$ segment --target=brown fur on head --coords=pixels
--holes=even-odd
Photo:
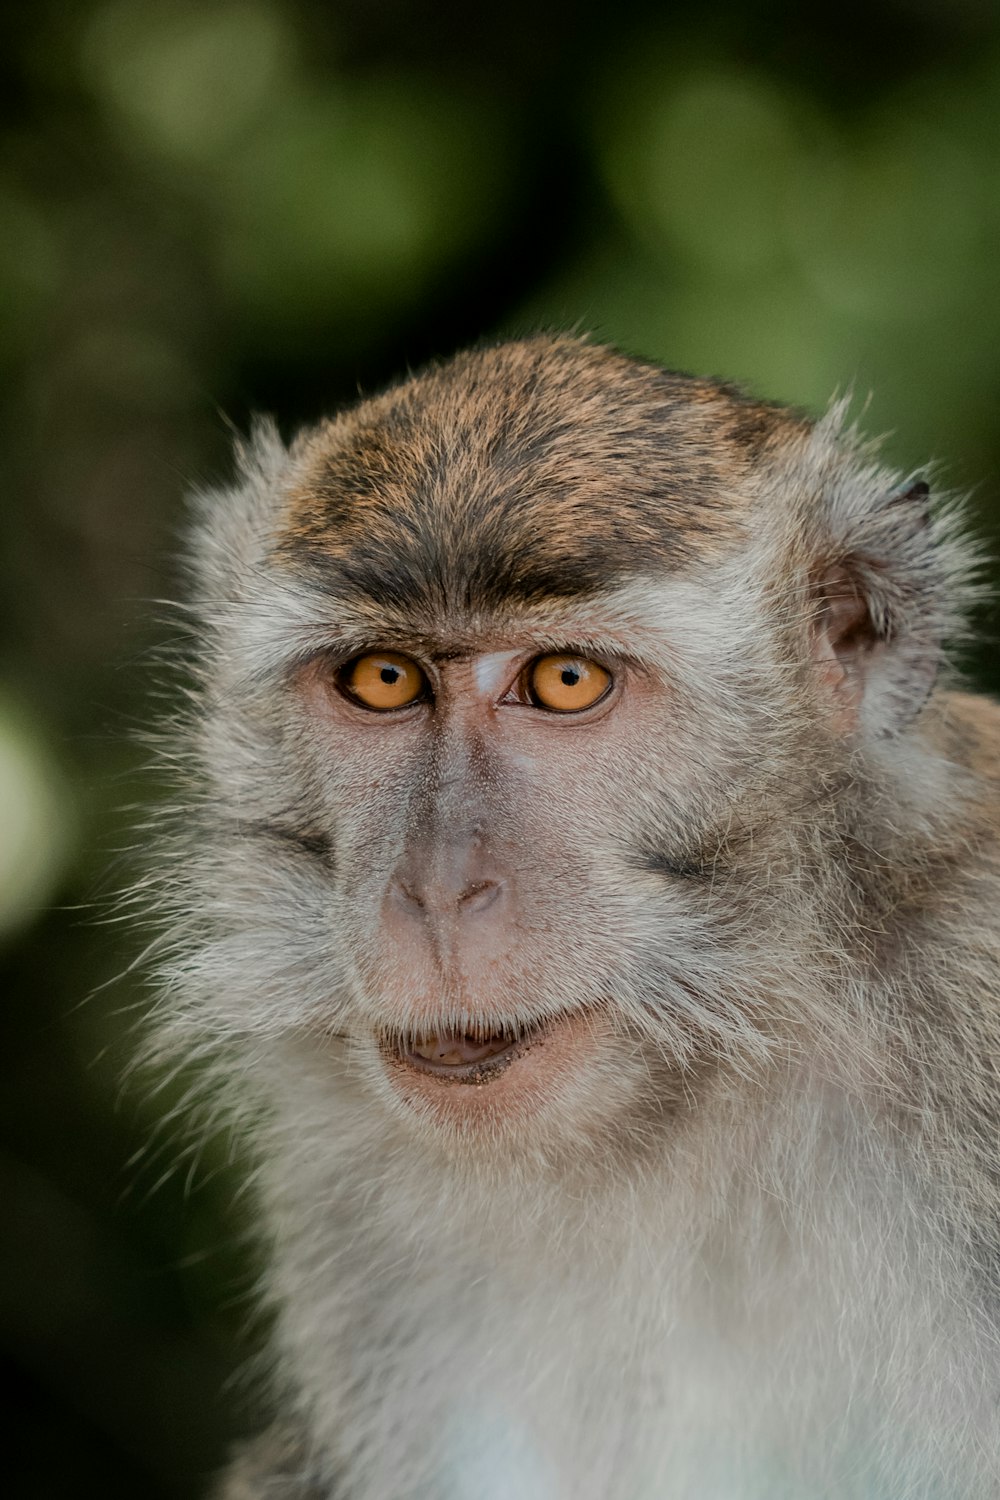
[[[279,548],[330,570],[338,587],[385,605],[473,611],[602,590],[610,579],[664,571],[715,553],[746,525],[746,481],[769,446],[804,430],[804,422],[786,411],[749,400],[731,388],[675,375],[581,341],[536,339],[459,356],[322,427],[296,446],[294,483],[280,525]]]
[[[767,1448],[767,1423],[790,1423],[802,1474],[846,1474],[852,1444],[823,1446],[824,1404],[842,1399],[855,1361],[877,1409],[874,1444],[889,1453],[892,1403],[918,1411],[919,1368],[951,1289],[934,1280],[903,1355],[889,1346],[909,1301],[908,1257],[944,1264],[949,1251],[914,1206],[939,1191],[931,1135],[899,1128],[929,1097],[926,1044],[902,991],[976,820],[938,673],[968,596],[969,553],[920,480],[890,473],[834,410],[820,422],[574,339],[541,337],[458,355],[283,446],[266,426],[242,455],[240,487],[203,499],[194,575],[204,634],[185,760],[193,771],[167,903],[178,939],[161,1034],[215,1060],[240,1109],[254,1106],[278,1251],[274,1276],[286,1352],[319,1450],[339,1453],[363,1499],[445,1493],[427,1431],[498,1399],[565,1477],[543,1493],[645,1498],[631,1458],[618,1474],[607,1455],[631,1451],[628,1402],[647,1381],[672,1393],[635,1452],[686,1498],[700,1461],[684,1433],[689,1390],[656,1344],[679,1317],[696,1365],[701,1314],[723,1362],[706,1382],[754,1452]],[[615,1398],[554,1379],[544,1334],[547,1318],[593,1362],[605,1338]],[[765,1395],[751,1379],[759,1307],[773,1308],[782,1274],[798,1301]],[[607,687],[581,710],[557,711],[535,691],[535,670],[569,657]],[[353,689],[360,662],[383,684],[412,675],[414,695],[383,712]],[[689,1280],[701,1255],[720,1267],[705,1305]],[[482,1264],[519,1285],[520,1306],[483,1287]],[[520,1399],[522,1362],[543,1393],[539,1423]],[[582,1247],[575,1291],[557,1290],[562,1256]],[[740,1321],[736,1349],[718,1331],[716,1293]],[[483,1344],[467,1346],[450,1326],[450,1296]],[[862,1202],[894,1257],[869,1254]],[[404,1434],[398,1456],[378,1445],[393,1410]],[[873,1289],[857,1316],[845,1303],[852,1276]],[[910,1384],[884,1394],[897,1353]],[[955,1003],[942,982],[934,995],[939,1019]],[[961,1220],[958,1193],[938,1222]]]

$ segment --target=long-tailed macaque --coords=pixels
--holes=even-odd
[[[820,420],[569,337],[537,337],[461,354],[300,435],[287,450],[267,424],[239,454],[239,482],[200,500],[191,556],[199,645],[188,720],[171,745],[184,787],[158,852],[167,947],[156,1031],[160,1054],[193,1057],[253,1145],[269,1268],[263,1293],[275,1310],[273,1427],[234,1458],[218,1496],[330,1500],[970,1500],[1000,1495],[1000,709],[957,688],[944,655],[974,596],[975,553],[920,476],[889,472],[836,408]]]

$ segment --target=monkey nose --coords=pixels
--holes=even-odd
[[[397,878],[393,881],[390,893],[396,904],[410,910],[415,915],[442,917],[450,915],[473,916],[485,913],[499,901],[503,892],[503,881],[491,879],[474,880],[458,886],[427,880]]]

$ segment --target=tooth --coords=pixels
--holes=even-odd
[[[502,1034],[494,1034],[484,1039],[470,1033],[458,1034],[446,1031],[425,1036],[415,1040],[410,1044],[410,1054],[444,1068],[467,1067],[491,1058],[507,1050],[512,1044],[512,1038]]]

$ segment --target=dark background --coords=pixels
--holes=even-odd
[[[238,1165],[224,1136],[192,1139],[171,1116],[184,1082],[129,1078],[130,1032],[145,997],[127,970],[142,945],[134,926],[99,919],[126,875],[137,809],[156,796],[132,733],[152,716],[163,612],[150,602],[176,594],[173,559],[185,488],[226,475],[231,434],[257,409],[275,411],[284,430],[478,336],[550,326],[581,328],[677,367],[739,379],[761,394],[820,409],[835,391],[853,387],[864,423],[904,467],[939,458],[946,484],[973,490],[973,521],[998,551],[1000,339],[1000,13],[988,0],[899,0],[826,8],[792,0],[693,7],[620,0],[599,12],[556,0],[335,0],[39,2],[0,14],[0,494],[0,940],[3,1091],[0,1101],[0,1333],[6,1493],[20,1497],[193,1497],[247,1415],[252,1265]],[[984,686],[1000,686],[989,610],[969,668]]]

